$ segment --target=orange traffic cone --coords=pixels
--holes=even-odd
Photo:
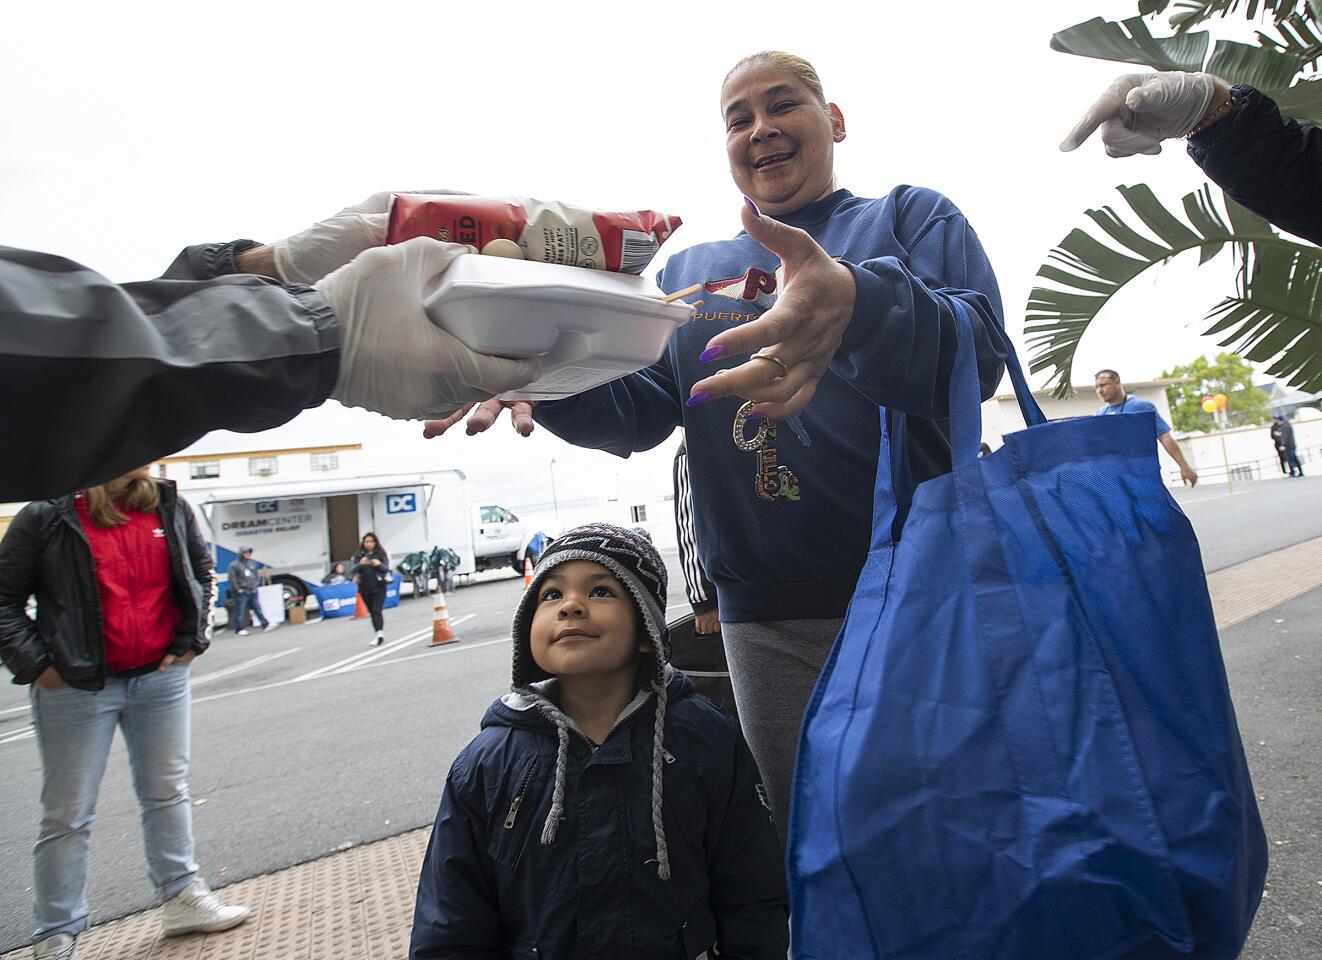
[[[355,610],[353,615],[353,619],[362,619],[369,616],[369,612],[360,594],[356,593],[355,598]]]
[[[433,626],[433,636],[429,646],[436,646],[456,642],[458,640],[449,621],[448,610],[443,589],[438,586],[434,605]]]
[[[533,575],[533,566],[530,556],[525,555],[523,582],[525,589],[531,586]]]

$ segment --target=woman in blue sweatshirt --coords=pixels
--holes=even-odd
[[[847,133],[840,108],[827,102],[813,66],[790,54],[764,51],[739,61],[720,90],[729,162],[735,185],[748,197],[743,232],[732,239],[688,248],[671,257],[657,281],[668,292],[703,283],[696,320],[677,332],[657,365],[573,398],[537,405],[534,419],[568,442],[624,456],[659,445],[680,425],[687,433],[694,510],[702,565],[716,588],[739,717],[765,783],[783,842],[799,725],[808,699],[843,617],[869,546],[875,477],[883,429],[889,439],[891,467],[901,490],[950,470],[946,399],[956,343],[953,297],[971,308],[983,396],[991,396],[1001,376],[1005,347],[998,284],[977,236],[954,204],[933,190],[899,185],[877,200],[854,196],[835,182],[832,151]]]

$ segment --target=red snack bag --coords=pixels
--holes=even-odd
[[[545,202],[527,198],[498,198],[457,195],[398,194],[392,205],[386,243],[397,243],[420,236],[473,245],[480,251],[494,239],[512,240],[522,248],[524,259],[639,275],[682,220],[649,210],[626,212],[593,211],[557,202]]]

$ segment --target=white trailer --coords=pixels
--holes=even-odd
[[[497,505],[470,506],[465,473],[452,469],[419,473],[264,483],[212,488],[194,487],[180,492],[193,504],[205,531],[222,589],[218,602],[223,602],[227,568],[242,547],[251,546],[255,558],[284,589],[286,600],[305,597],[336,561],[347,561],[358,548],[362,536],[371,530],[390,554],[392,567],[409,553],[439,546],[454,550],[461,560],[455,573],[461,576],[506,565],[521,571],[530,536],[511,512]]]

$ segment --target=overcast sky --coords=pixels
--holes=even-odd
[[[447,187],[488,194],[531,196],[599,207],[658,209],[685,219],[675,245],[733,235],[741,200],[727,173],[718,105],[719,83],[734,60],[758,49],[782,48],[810,58],[847,120],[848,138],[835,152],[840,183],[860,196],[881,196],[898,182],[929,186],[950,196],[977,229],[998,272],[1010,331],[1020,345],[1026,298],[1045,255],[1092,207],[1119,202],[1116,184],[1147,182],[1172,204],[1203,181],[1177,141],[1160,156],[1111,161],[1094,142],[1074,154],[1059,154],[1057,144],[1102,87],[1125,68],[1051,52],[1051,32],[1098,15],[1118,20],[1135,14],[1134,0],[848,4],[834,0],[724,4],[675,0],[663,4],[366,2],[234,4],[228,20],[217,5],[145,2],[115,5],[81,0],[56,4],[3,4],[0,16],[0,243],[61,253],[122,281],[154,276],[188,243],[244,237],[270,241],[379,190]],[[611,483],[667,485],[672,444],[627,462],[570,448],[544,433],[523,441],[502,423],[491,436],[422,441],[419,425],[397,424],[331,403],[282,429],[278,442],[363,442],[383,470],[457,466],[509,503],[545,500],[544,474],[554,456],[561,496]],[[1231,290],[1232,264],[1225,256],[1198,270],[1195,257],[1143,276],[1107,306],[1080,349],[1077,381],[1103,365],[1140,380],[1216,347],[1196,335],[1206,311]]]

